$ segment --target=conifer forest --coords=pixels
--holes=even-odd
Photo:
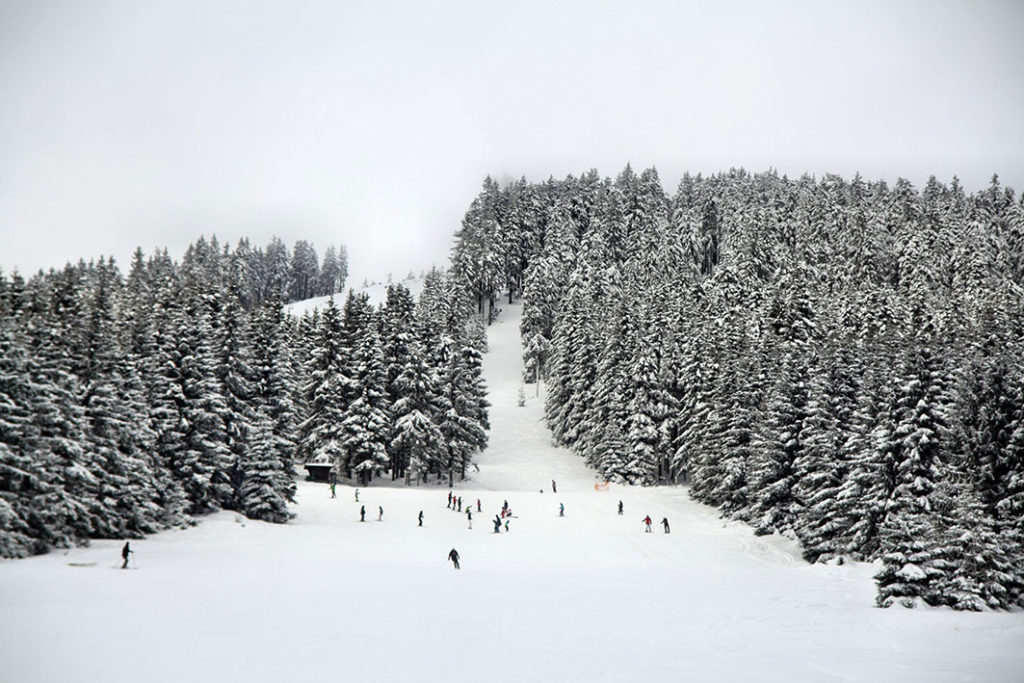
[[[285,301],[341,291],[348,271],[345,251],[328,248],[321,266],[309,243],[298,242],[292,254],[276,239],[264,251],[242,241],[234,250],[204,238],[192,244],[179,264],[165,250],[148,257],[137,249],[126,278],[112,261],[82,262],[24,280],[18,275],[0,278],[0,557],[21,557],[98,538],[129,538],[192,523],[201,515],[224,508],[268,522],[287,522],[298,465],[311,460],[333,464],[339,475],[364,483],[385,474],[411,482],[429,477],[463,476],[474,454],[487,444],[487,405],[479,368],[484,328],[465,306],[452,305],[454,289],[437,270],[428,274],[418,308],[405,285],[389,285],[386,303],[374,309],[365,294],[350,294],[341,306],[333,302],[300,318],[286,314]]]
[[[932,178],[920,190],[909,183],[732,171],[711,176],[685,175],[672,195],[666,193],[654,168],[638,174],[628,165],[613,181],[594,172],[541,183],[486,181],[457,231],[447,271],[431,270],[418,301],[397,283],[376,309],[359,293],[297,318],[286,312],[286,302],[344,291],[346,251],[329,249],[321,268],[310,244],[228,247],[200,238],[178,264],[165,252],[137,253],[126,275],[105,259],[32,276],[4,275],[0,283],[0,556],[20,557],[97,538],[133,537],[184,524],[220,508],[270,522],[286,522],[299,465],[312,461],[333,464],[339,476],[364,485],[381,476],[414,484],[464,477],[488,439],[487,398],[480,370],[487,329],[505,299],[523,301],[524,384],[545,383],[545,418],[553,440],[580,455],[601,480],[638,485],[685,485],[692,497],[750,525],[754,534],[782,534],[800,541],[807,562],[879,562],[877,605],[924,603],[970,610],[1024,606],[1024,201],[997,181],[975,195]]]
[[[736,170],[708,177],[684,175],[672,197],[665,193],[654,168],[636,174],[628,165],[614,181],[591,173],[539,184],[485,182],[459,233],[451,267],[483,305],[505,289],[523,294],[524,381],[547,381],[546,418],[554,441],[573,450],[607,480],[644,485],[686,481],[693,497],[751,525],[757,534],[782,533],[799,540],[807,561],[881,560],[877,604],[919,601],[961,609],[1008,608],[1024,601],[1024,203],[994,178],[987,190],[968,196],[955,178],[948,186],[932,178],[920,191],[903,179],[893,185],[828,175],[818,180]]]

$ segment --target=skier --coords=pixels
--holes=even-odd
[[[478,499],[477,502],[477,508],[478,512],[482,512],[482,508],[480,499]]]
[[[644,518],[643,522],[645,525],[645,532],[650,533],[651,531],[651,527],[652,521],[649,515],[648,515]]]
[[[467,509],[466,511],[467,515],[468,527],[470,529],[472,529],[472,513],[471,509],[467,505]]]
[[[618,515],[623,515],[623,503],[620,499],[618,502]]]
[[[355,502],[359,502],[359,490],[360,489],[356,488],[354,494],[354,496]]]
[[[505,531],[508,532],[509,530],[509,523],[510,519],[506,518],[504,525]]]
[[[462,500],[460,495],[457,499],[457,511],[460,512],[462,511]]]
[[[552,487],[553,493],[557,493],[557,489],[555,480],[552,480]]]
[[[452,507],[452,503],[453,497],[451,490],[448,495],[448,503],[447,507],[450,508]]]
[[[361,522],[365,522],[365,506],[364,504],[361,508],[360,514],[361,518],[360,520]]]
[[[564,504],[562,503],[560,503],[560,511],[559,515],[560,517],[564,517]]]
[[[499,516],[496,515],[494,522],[494,533],[500,533],[501,524],[501,520]]]
[[[664,533],[668,534],[670,531],[669,523],[666,516],[661,522],[664,528]]]
[[[122,569],[128,568],[129,556],[135,552],[130,549],[129,542],[126,541],[121,553],[123,558],[123,562]]]
[[[330,484],[331,497],[332,499],[336,498],[336,484],[333,480]]]
[[[383,510],[382,506],[379,506],[379,514],[378,521],[382,521],[383,511]]]
[[[459,554],[456,549],[452,548],[448,556],[448,559],[453,562],[454,567],[456,570],[460,569],[459,560]]]
[[[419,511],[418,520],[418,526],[421,527],[423,526],[423,521],[424,515],[422,510]]]

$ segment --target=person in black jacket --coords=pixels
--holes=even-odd
[[[422,510],[420,510],[418,516],[418,526],[422,528],[423,524],[424,514]]]
[[[129,542],[126,541],[121,553],[123,558],[123,562],[122,569],[127,568],[129,560],[130,555],[135,551],[131,551]]]
[[[452,548],[448,556],[448,559],[453,562],[454,567],[456,570],[460,569],[459,560],[459,554],[456,549]]]
[[[361,518],[360,520],[361,522],[365,522],[365,506],[364,504],[361,508],[360,514]]]
[[[670,531],[669,523],[666,516],[661,522],[664,528],[664,533],[668,534]]]

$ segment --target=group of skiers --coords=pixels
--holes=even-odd
[[[495,515],[493,522],[494,526],[494,533],[499,533],[503,525],[507,533],[509,530],[509,522],[512,516],[512,512],[507,500],[504,500],[500,513]],[[462,513],[463,500],[461,496],[456,496],[449,490],[447,508]],[[125,542],[121,553],[123,560],[122,568],[127,568],[130,555],[135,553],[130,548],[129,542]],[[459,560],[459,555],[456,549],[452,548],[447,558],[453,563],[455,569],[460,569]],[[652,520],[649,514],[642,519],[647,534],[652,532]],[[468,528],[472,530],[472,504],[467,504],[466,509]],[[666,516],[661,521],[665,534],[670,533],[670,526]],[[360,522],[365,522],[366,508],[364,504],[360,506]],[[624,508],[623,501],[619,499],[617,512],[620,516],[624,514]],[[418,514],[418,526],[423,527],[424,513],[421,509]],[[559,506],[559,516],[564,518],[565,506],[560,501]],[[383,507],[378,505],[378,521],[382,521],[383,515]],[[479,497],[476,501],[477,512],[482,512],[482,504]],[[335,484],[333,480],[330,484],[332,498],[336,497],[335,492]],[[359,492],[358,487],[354,493],[354,501],[359,503]],[[552,480],[552,491],[556,493],[556,482]]]
[[[496,515],[493,521],[494,527],[494,533],[499,533],[503,525],[506,532],[509,531],[509,519],[513,516],[507,500],[504,500],[500,513]],[[447,508],[460,513],[463,511],[463,501],[461,496],[457,496],[450,490],[447,497]],[[467,503],[465,507],[468,528],[472,530],[472,503]],[[648,515],[641,519],[646,533],[650,533],[652,529],[652,518]],[[670,533],[670,527],[667,516],[660,521],[666,534]],[[618,500],[617,515],[624,515],[624,507],[623,500]],[[565,503],[559,502],[559,517],[565,517]],[[424,514],[421,509],[418,514],[418,526],[423,527]],[[365,521],[365,504],[360,508],[360,521]],[[476,501],[476,512],[482,512],[482,504],[479,497]],[[383,515],[383,507],[378,506],[378,521],[382,521]],[[557,493],[557,486],[555,480],[551,480],[552,491]],[[355,489],[355,502],[359,501],[359,490]],[[334,483],[331,483],[332,498],[334,496]],[[127,563],[127,550],[125,556],[125,566]]]
[[[645,533],[652,533],[652,522],[651,518],[648,514],[642,521],[645,526]],[[660,520],[666,534],[670,533],[670,528],[669,523],[667,517]],[[620,510],[619,514],[622,514],[621,509],[621,500],[620,502]]]
[[[365,522],[366,507],[363,504],[360,509],[360,522]],[[378,521],[382,521],[383,514],[383,510],[382,506],[379,506],[378,509],[379,510]]]

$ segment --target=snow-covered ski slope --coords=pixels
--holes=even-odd
[[[799,559],[798,550],[782,538],[757,538],[743,525],[722,522],[714,510],[692,503],[681,488],[594,490],[595,478],[571,453],[552,447],[541,420],[542,406],[528,386],[526,407],[515,405],[520,384],[517,306],[505,306],[505,318],[492,327],[485,369],[493,403],[491,446],[479,459],[480,471],[454,489],[466,501],[483,503],[469,530],[466,516],[446,509],[447,488],[373,484],[355,501],[352,487],[340,487],[333,501],[325,485],[300,482],[296,520],[281,526],[245,521],[228,512],[205,518],[196,529],[167,532],[133,543],[136,570],[119,570],[121,541],[96,541],[92,547],[0,564],[0,682],[221,681],[616,681],[1024,681],[1024,614],[873,608],[872,566],[810,566]],[[490,521],[506,499],[514,512],[509,533],[493,534]],[[668,517],[673,533],[643,533],[641,519],[649,514],[656,523]],[[445,559],[453,546],[460,552],[462,569],[456,572]],[[425,526],[417,528],[418,510],[424,510]],[[365,503],[367,522],[357,521]],[[626,514],[615,514],[621,498]]]
[[[376,306],[386,302],[388,283],[375,282],[364,286],[356,286],[348,287],[342,292],[327,296],[321,296],[284,305],[287,312],[297,317],[302,317],[305,313],[325,307],[329,299],[333,298],[337,307],[342,309],[350,291],[359,294],[366,294],[369,298],[370,306]],[[423,288],[424,278],[417,278],[394,281],[394,284],[400,284],[408,288],[414,298],[418,298]]]

